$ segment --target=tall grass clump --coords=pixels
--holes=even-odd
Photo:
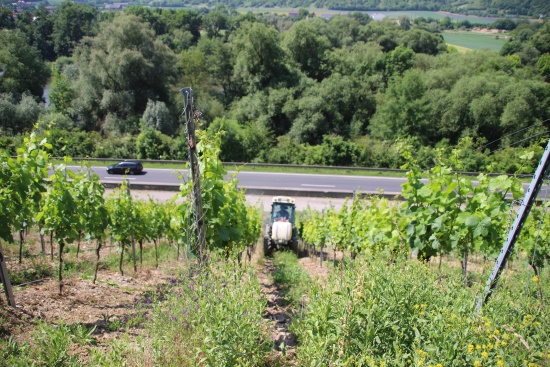
[[[155,366],[260,366],[265,363],[273,344],[265,328],[262,318],[265,302],[261,293],[260,285],[251,267],[239,266],[233,262],[214,258],[208,261],[208,266],[201,268],[193,267],[185,274],[170,280],[161,294],[162,301],[156,303],[153,309],[151,324],[146,327],[150,332],[151,347],[154,357]]]
[[[84,365],[77,355],[73,351],[78,348],[85,348],[89,350],[91,347],[96,345],[96,340],[92,336],[95,328],[88,328],[79,324],[69,325],[62,324],[58,325],[51,325],[40,322],[37,326],[31,342],[18,342],[10,338],[9,340],[0,342],[0,366],[4,367],[27,366],[80,366]]]
[[[550,319],[546,305],[541,303],[537,294],[541,279],[526,278],[527,273],[503,275],[500,288],[479,314],[475,313],[475,301],[483,289],[481,283],[469,289],[464,287],[463,277],[459,274],[450,273],[443,276],[423,263],[413,260],[388,261],[382,256],[369,262],[357,261],[342,269],[333,271],[323,288],[310,294],[306,315],[293,323],[292,330],[299,340],[297,351],[298,364],[302,366],[496,366],[548,366],[550,362],[550,337],[547,331]],[[543,284],[544,292],[550,291],[549,284]]]
[[[294,304],[295,308],[302,303],[304,294],[305,295],[318,283],[314,283],[310,277],[302,268],[299,264],[298,259],[295,253],[289,251],[275,252],[273,262],[275,266],[275,271],[273,275],[273,280],[277,283],[281,290],[281,292],[286,301]]]

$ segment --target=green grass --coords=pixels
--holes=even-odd
[[[282,252],[276,252],[274,256],[274,262],[276,269],[275,273],[273,275],[273,279],[279,286],[281,288],[281,292],[286,301],[294,305],[295,312],[303,300],[302,295],[307,294],[308,291],[314,284],[309,276],[298,263],[298,259],[294,252],[286,251]]]
[[[476,314],[473,307],[483,287],[480,283],[465,288],[458,268],[441,273],[417,260],[399,259],[395,262],[382,256],[371,257],[365,260],[359,259],[345,267],[332,272],[322,288],[308,293],[309,303],[304,317],[296,320],[291,329],[300,341],[296,351],[298,365],[305,366],[325,365],[338,366],[548,366],[550,362],[549,337],[545,327],[550,321],[548,307],[544,301],[539,300],[537,288],[539,284],[546,296],[550,290],[546,277],[534,280],[528,268],[518,271],[505,271],[499,282],[499,290],[489,301],[480,314]]]
[[[497,35],[501,38],[496,39],[497,34],[485,34],[473,32],[459,31],[446,31],[442,34],[446,43],[474,50],[488,49],[492,51],[498,52],[507,41],[502,34]]]

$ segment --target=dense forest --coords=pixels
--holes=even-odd
[[[403,18],[375,21],[363,12],[324,20],[301,8],[296,18],[271,14],[241,14],[222,5],[210,10],[172,10],[132,6],[121,12],[100,12],[89,6],[66,1],[51,14],[43,7],[14,16],[10,9],[0,6],[0,149],[14,151],[23,134],[33,129],[49,132],[54,155],[163,159],[184,159],[186,142],[181,127],[182,96],[178,92],[181,87],[192,87],[204,129],[212,133],[223,130],[222,159],[227,161],[398,167],[403,163],[400,151],[403,142],[414,146],[418,160],[428,168],[442,153],[460,147],[462,170],[518,171],[522,147],[539,148],[539,140],[548,136],[550,105],[550,24],[508,20],[495,22],[494,26],[507,30],[508,41],[499,54],[490,51],[460,52],[444,43],[441,33],[444,29],[472,27],[468,22],[453,23],[448,19]],[[49,85],[49,106],[44,103],[43,88]]]

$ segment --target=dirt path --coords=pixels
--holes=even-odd
[[[257,275],[261,285],[261,289],[267,301],[267,306],[264,312],[264,317],[269,328],[274,345],[273,361],[273,365],[290,366],[297,366],[295,358],[296,337],[287,330],[291,323],[290,306],[286,304],[280,290],[273,281],[272,275],[275,269],[271,258],[265,258],[264,264],[258,267]]]

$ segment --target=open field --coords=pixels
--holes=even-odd
[[[503,45],[507,42],[506,35],[501,34],[476,32],[470,31],[446,31],[442,33],[446,43],[474,50],[488,49],[497,52],[499,52]]]

